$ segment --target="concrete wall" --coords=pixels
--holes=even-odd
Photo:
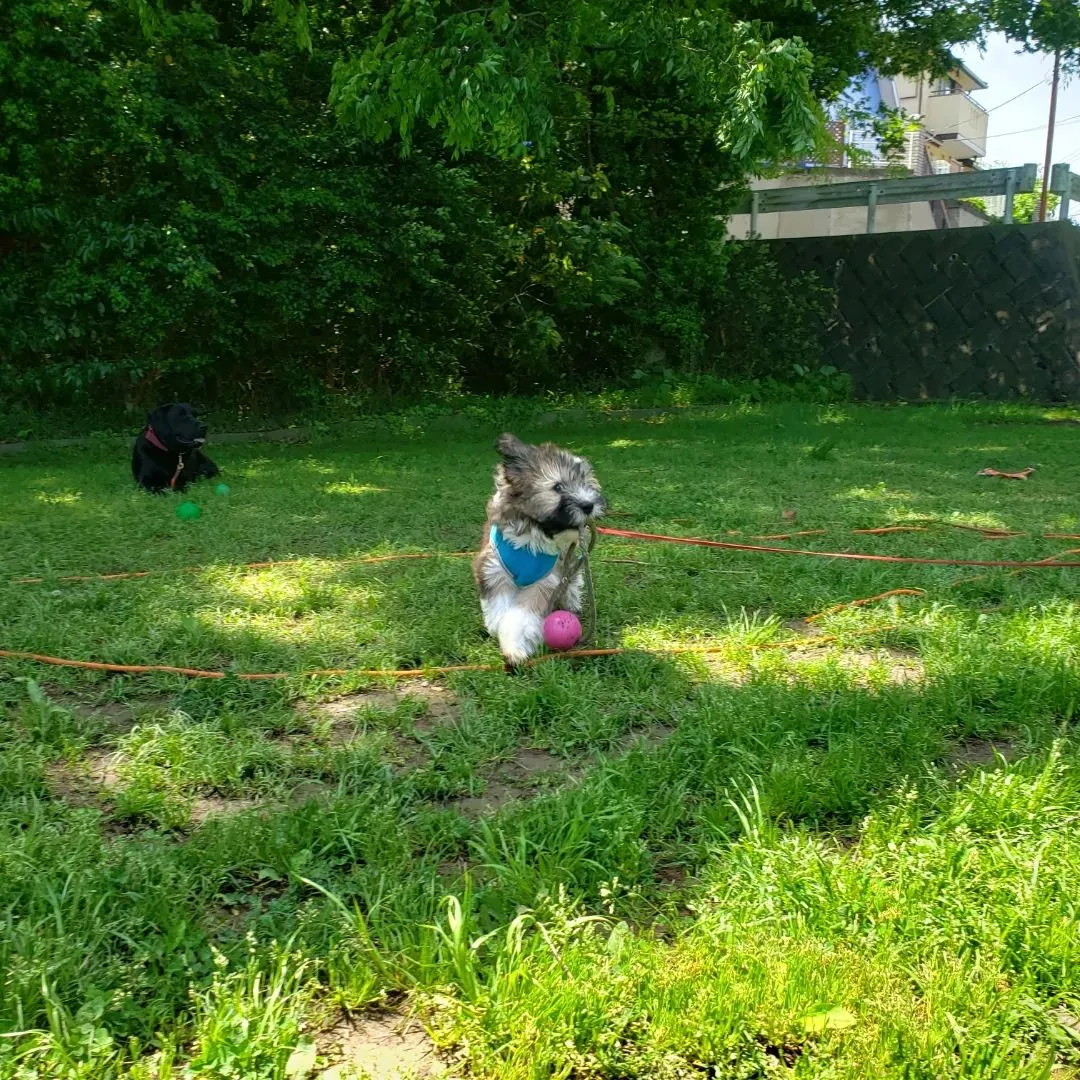
[[[866,207],[852,207],[839,209],[798,211],[759,215],[759,232],[764,240],[817,236],[838,236],[866,233]],[[804,173],[756,181],[751,184],[752,190],[764,190],[782,187],[808,186],[828,181],[835,182],[886,179],[890,174],[883,170],[863,170],[840,168],[815,170]],[[936,227],[930,203],[914,203],[878,206],[876,226],[878,232],[890,232],[932,230]],[[728,221],[728,234],[734,238],[745,238],[749,235],[750,215],[733,215]]]
[[[839,208],[841,209],[796,211],[759,215],[759,234],[766,240],[821,236],[836,236],[866,234],[866,207]],[[751,190],[760,190],[870,180],[885,180],[896,174],[883,169],[855,169],[844,167],[823,167],[778,177],[755,181],[751,185]],[[919,203],[883,205],[877,208],[876,232],[881,233],[932,230],[939,227],[931,203]],[[989,223],[986,217],[962,203],[951,201],[946,204],[949,228],[979,227]],[[732,215],[728,222],[728,235],[741,240],[749,235],[750,218],[748,214]]]

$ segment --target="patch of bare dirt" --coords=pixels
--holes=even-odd
[[[517,749],[512,758],[499,764],[487,774],[487,783],[483,793],[476,796],[459,797],[448,801],[446,805],[468,816],[481,816],[496,812],[510,803],[535,796],[539,791],[561,780],[569,781],[579,778],[579,771],[571,768],[567,761],[544,750],[529,746],[522,746]]]
[[[118,755],[107,751],[91,751],[75,762],[66,761],[53,763],[46,767],[46,783],[53,797],[77,808],[94,808],[107,812],[111,810],[110,797],[113,789],[119,785],[122,779],[116,765]],[[213,795],[202,795],[195,797],[190,810],[191,824],[198,826],[212,817],[234,814],[259,805],[259,801],[254,799]]]
[[[457,721],[459,709],[456,695],[447,687],[424,680],[412,683],[395,690],[378,690],[362,691],[318,705],[317,711],[333,721],[330,741],[340,744],[353,741],[356,736],[355,722],[358,715],[368,711],[391,712],[405,700],[424,704],[423,713],[412,723],[416,732],[423,734],[444,723]]]
[[[165,695],[156,695],[125,702],[108,701],[100,702],[88,702],[73,692],[53,686],[45,685],[44,689],[51,703],[77,717],[102,723],[110,730],[120,734],[129,732],[140,716],[148,712],[163,712],[168,710],[172,699]]]
[[[636,728],[626,733],[619,742],[618,749],[622,752],[626,752],[640,745],[647,749],[662,745],[674,732],[675,728],[661,724],[653,724],[646,728]]]
[[[434,1044],[419,1021],[389,1014],[359,1018],[354,1022],[344,1020],[320,1037],[320,1048],[333,1064],[316,1074],[322,1080],[352,1080],[359,1077],[368,1080],[423,1080],[446,1075],[447,1067],[439,1058]]]
[[[79,808],[92,807],[103,808],[110,788],[115,787],[120,778],[115,766],[116,755],[107,751],[91,751],[76,762],[65,761],[52,763],[45,768],[46,783],[53,797]]]
[[[202,920],[205,927],[210,934],[215,936],[225,933],[241,934],[245,928],[251,908],[239,905],[213,904],[207,908]]]
[[[820,663],[831,657],[838,661],[840,665],[854,671],[866,671],[879,662],[886,665],[886,682],[897,685],[921,681],[924,675],[922,663],[916,654],[895,648],[883,647],[870,650],[842,649],[830,648],[826,642],[816,644],[815,640],[826,636],[825,631],[814,623],[801,618],[785,620],[781,626],[807,641],[805,646],[794,643],[788,648],[771,648],[755,652],[755,657],[762,657],[776,653],[784,656],[794,664]],[[718,654],[702,654],[701,658],[711,680],[739,687],[748,681],[750,670],[745,664],[736,664]]]
[[[456,717],[458,713],[457,697],[448,687],[426,681],[412,682],[396,690],[371,690],[361,691],[321,704],[318,709],[335,720],[351,720],[360,712],[369,710],[392,711],[403,701],[410,700],[426,704],[426,717],[434,722]]]
[[[663,864],[656,867],[654,871],[654,879],[659,886],[671,889],[675,889],[684,885],[688,877],[685,867],[675,864]]]
[[[402,689],[400,696],[405,699],[413,699],[426,703],[426,713],[416,720],[414,725],[417,730],[422,732],[442,723],[455,722],[459,717],[460,709],[456,695],[447,687],[435,683],[421,682]]]
[[[471,865],[468,859],[464,857],[445,860],[438,865],[437,872],[440,878],[450,881],[455,881],[461,878],[470,867]]]
[[[370,710],[389,712],[396,708],[399,700],[398,695],[392,691],[381,691],[371,690],[352,694],[320,704],[317,709],[322,713],[332,718],[335,722],[350,721],[359,713]]]
[[[422,767],[428,759],[427,750],[415,740],[395,733],[392,737],[393,755],[392,770],[397,775]]]
[[[828,649],[820,648],[796,648],[785,651],[786,658],[795,665],[824,663],[832,659],[841,667],[855,673],[865,673],[878,666],[884,666],[886,682],[891,685],[904,685],[920,682],[924,677],[924,669],[920,659],[913,654],[890,648],[881,648],[873,650]]]
[[[1072,1014],[1063,1004],[1058,1008],[1056,1017],[1059,1024],[1069,1035],[1074,1042],[1080,1043],[1080,1018]]]
[[[782,625],[786,628],[801,636],[810,637],[818,637],[823,636],[825,632],[818,626],[804,619],[799,618],[784,621]]]
[[[565,761],[544,750],[526,747],[517,750],[513,758],[499,770],[508,778],[526,784],[536,777],[561,771],[567,766]]]
[[[297,806],[326,796],[331,791],[327,784],[318,780],[305,780],[296,784],[290,793],[289,800],[290,805]]]
[[[1007,762],[1013,760],[1017,755],[1016,747],[1010,740],[1002,738],[991,740],[969,737],[960,740],[952,745],[948,753],[948,763],[956,769],[993,768],[999,764],[999,756]]]
[[[765,1054],[783,1066],[787,1070],[793,1069],[804,1051],[803,1044],[795,1042],[774,1043],[764,1036],[758,1035],[755,1040],[764,1048]]]
[[[450,800],[447,805],[468,817],[477,817],[495,813],[509,804],[516,802],[530,794],[517,786],[493,779],[489,779],[482,795],[460,797]]]
[[[216,795],[205,795],[195,797],[190,810],[190,823],[195,827],[214,817],[227,816],[251,809],[260,805],[260,800],[241,797],[227,797]]]
[[[701,659],[711,681],[725,683],[735,686],[744,685],[748,678],[748,670],[737,665],[717,654],[702,654]]]

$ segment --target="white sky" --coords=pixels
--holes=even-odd
[[[1041,169],[1044,158],[1053,59],[1050,55],[1017,53],[1015,46],[1000,35],[991,35],[983,55],[974,46],[958,50],[958,54],[989,86],[972,96],[990,112],[985,167],[1036,163]],[[1080,174],[1080,79],[1060,88],[1052,159],[1054,164],[1067,162]]]

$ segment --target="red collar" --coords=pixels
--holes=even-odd
[[[158,449],[166,453],[170,452],[154,431],[149,423],[143,433],[149,443]],[[178,459],[176,469],[169,483],[170,490],[175,488],[176,483],[182,472],[184,467],[184,453],[178,453]]]
[[[143,434],[149,443],[156,448],[164,452],[169,453],[168,449],[156,434],[151,425],[148,424]]]

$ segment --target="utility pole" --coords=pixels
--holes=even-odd
[[[1054,55],[1054,65],[1044,164],[1038,218],[1041,223],[1046,221],[1048,201],[1048,185],[1050,181],[1054,133],[1055,128],[1061,53],[1060,49],[1056,49]]]

